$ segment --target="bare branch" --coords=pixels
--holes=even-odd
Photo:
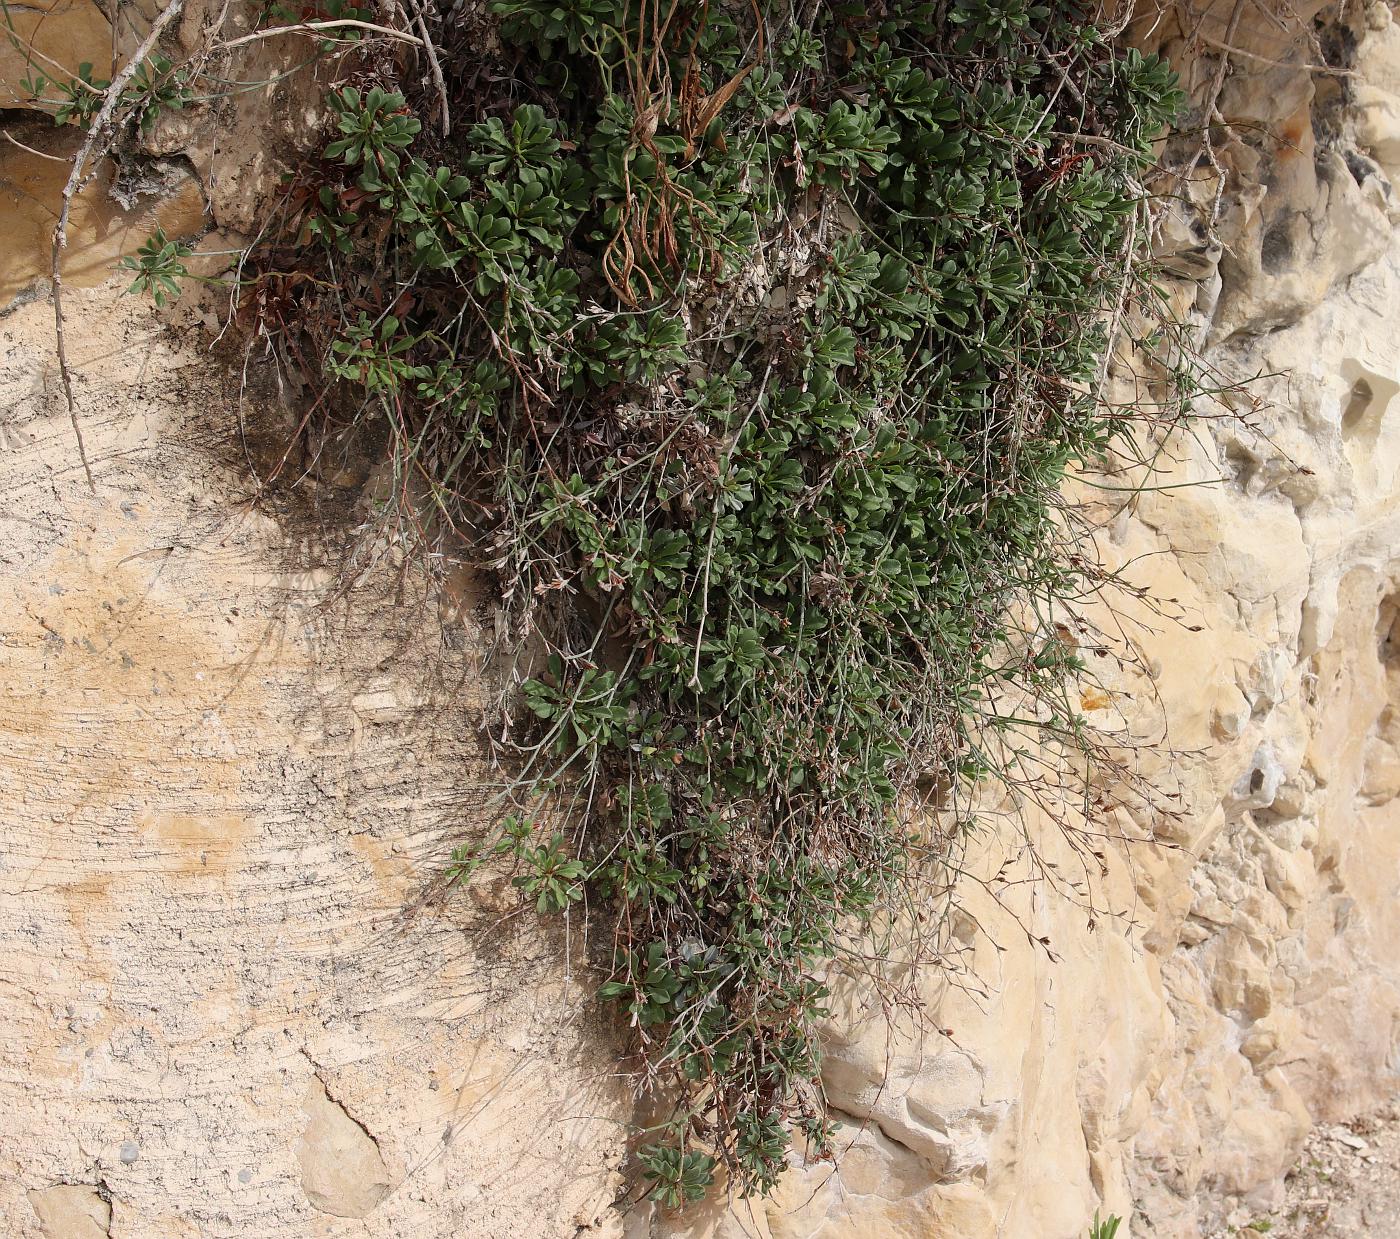
[[[426,51],[432,76],[438,91],[441,111],[441,131],[444,138],[450,135],[450,120],[449,99],[445,81],[435,46],[431,38],[423,11],[421,0],[410,0],[416,23],[422,37],[423,46]]]
[[[357,29],[375,33],[394,40],[422,47],[425,41],[415,36],[389,27],[357,20],[345,19],[327,19],[293,24],[261,30],[215,45],[210,51],[223,51],[254,42],[286,34],[303,33],[324,33],[343,28]]]
[[[106,89],[102,105],[89,130],[86,140],[75,157],[63,194],[60,215],[53,233],[51,256],[52,292],[60,373],[69,413],[85,475],[91,490],[96,489],[77,414],[71,373],[66,354],[62,297],[61,254],[67,243],[67,228],[73,198],[83,184],[85,168],[102,143],[102,154],[106,153],[105,135],[112,125],[125,88],[154,47],[163,31],[182,9],[184,0],[173,0],[154,21],[147,35],[126,65]]]

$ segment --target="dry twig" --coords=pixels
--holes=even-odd
[[[441,132],[444,139],[450,135],[450,116],[448,92],[436,49],[431,37],[420,0],[410,0],[416,24],[422,37],[422,42],[428,58],[430,70],[439,96],[441,112]]]
[[[126,86],[154,47],[163,31],[182,9],[184,0],[173,0],[154,21],[147,35],[128,62],[106,89],[102,105],[89,130],[86,140],[76,155],[63,193],[61,210],[53,234],[51,254],[52,291],[60,373],[70,418],[76,439],[80,458],[89,487],[95,492],[95,484],[78,419],[72,383],[72,374],[67,360],[62,305],[61,254],[67,243],[67,228],[73,198],[83,185],[85,169],[112,124]]]
[[[294,33],[325,33],[341,28],[356,29],[378,34],[396,41],[422,46],[423,40],[414,35],[382,25],[351,19],[328,19],[291,24],[258,31],[217,44],[211,51],[224,51],[261,40]]]
[[[7,131],[0,131],[0,135],[17,148],[31,154],[44,159],[62,163],[68,162],[66,158],[45,153],[20,141]]]

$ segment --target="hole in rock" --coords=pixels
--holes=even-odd
[[[1269,228],[1262,241],[1260,260],[1265,272],[1272,275],[1278,274],[1289,266],[1294,256],[1294,247],[1288,226],[1287,217]]]
[[[1391,595],[1381,602],[1378,612],[1376,627],[1378,657],[1381,664],[1388,672],[1400,672],[1400,596]]]
[[[1400,391],[1400,385],[1353,359],[1348,358],[1340,366],[1340,376],[1351,385],[1342,402],[1340,424],[1344,440],[1362,437],[1373,439],[1379,435],[1382,421],[1396,393]]]
[[[1224,453],[1226,468],[1236,484],[1247,491],[1250,483],[1257,473],[1258,463],[1255,457],[1238,441],[1231,441],[1226,444]]]
[[[1365,378],[1356,380],[1351,389],[1342,417],[1342,425],[1344,433],[1351,433],[1361,424],[1375,400],[1374,389]]]

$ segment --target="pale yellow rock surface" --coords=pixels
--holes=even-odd
[[[303,1188],[311,1204],[323,1212],[342,1217],[363,1218],[373,1211],[391,1187],[387,1169],[373,1139],[327,1092],[319,1077],[313,1077],[303,1103],[307,1122],[295,1149]]]
[[[41,1233],[48,1239],[103,1239],[110,1234],[111,1207],[92,1186],[65,1184],[30,1193],[30,1203],[39,1217]]]
[[[1249,48],[1224,78],[1217,105],[1236,131],[1196,175],[1158,241],[1180,305],[1224,378],[1259,378],[1162,443],[1155,486],[1126,502],[1083,491],[1102,521],[1102,550],[1156,606],[1124,593],[1078,697],[1090,725],[1122,742],[1130,775],[1101,775],[1091,835],[1073,835],[1007,801],[972,851],[951,938],[958,970],[916,978],[927,1024],[887,1023],[876,994],[843,982],[829,1033],[826,1085],[839,1130],[837,1159],[796,1164],[773,1198],[668,1217],[623,1195],[619,1172],[633,1116],[612,1030],[594,1022],[579,939],[544,935],[496,888],[425,900],[450,846],[478,823],[489,775],[472,728],[485,692],[478,665],[490,617],[446,603],[415,573],[402,588],[390,556],[346,594],[334,570],[363,515],[364,460],[331,461],[301,491],[255,502],[248,463],[265,471],[292,420],[266,373],[241,393],[241,359],[210,354],[189,310],[166,327],[108,283],[70,299],[80,411],[100,486],[87,492],[57,390],[47,305],[22,305],[0,321],[0,833],[0,1111],[0,1232],[33,1237],[66,1225],[131,1237],[288,1235],[766,1239],[1081,1239],[1095,1210],[1128,1218],[1119,1238],[1194,1239],[1274,1201],[1310,1127],[1372,1109],[1400,1088],[1400,247],[1395,234],[1400,37],[1384,4],[1336,14],[1312,2],[1297,13],[1352,58],[1345,82],[1303,68],[1317,53],[1306,32],[1218,1],[1185,33],[1165,14],[1147,39],[1184,58],[1198,100],[1217,78],[1204,38]],[[271,80],[300,50],[292,42],[258,51],[266,77],[235,132],[196,114],[156,138],[161,149],[187,148],[217,224],[248,228],[293,146],[315,131],[316,72]],[[196,6],[179,33],[192,43],[210,12]],[[1219,199],[1216,235],[1197,226]]]
[[[567,946],[464,896],[423,902],[427,884],[478,813],[486,778],[469,721],[480,631],[441,611],[421,585],[387,568],[337,600],[333,567],[356,512],[349,494],[324,485],[273,516],[253,504],[238,426],[242,361],[214,362],[186,324],[177,337],[111,285],[67,298],[78,394],[98,491],[86,491],[58,388],[48,305],[30,304],[0,320],[0,903],[0,1114],[0,1234],[37,1237],[54,1187],[89,1183],[109,1197],[115,1235],[566,1235],[593,1224],[613,1197],[622,1098],[613,1078],[616,1049],[590,1021],[584,992],[564,976]],[[240,415],[254,459],[286,426],[255,367]]]

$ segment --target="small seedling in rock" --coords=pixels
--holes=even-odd
[[[190,276],[184,260],[189,258],[193,251],[188,244],[168,238],[159,226],[155,232],[138,250],[136,255],[122,257],[117,269],[137,272],[136,278],[128,288],[128,292],[149,292],[158,306],[163,307],[169,299],[179,297],[179,281]]]
[[[1088,1239],[1115,1239],[1122,1220],[1114,1214],[1105,1219],[1101,1219],[1097,1209],[1088,1234]]]

